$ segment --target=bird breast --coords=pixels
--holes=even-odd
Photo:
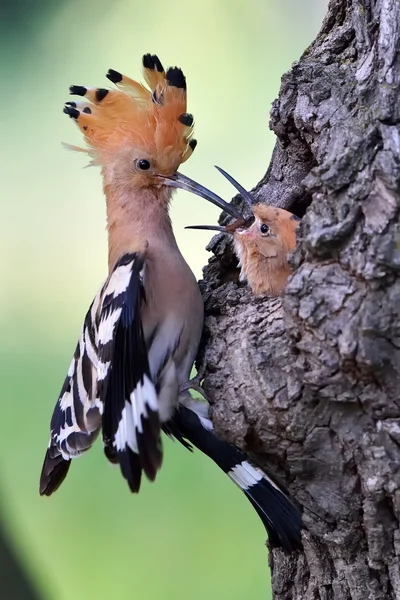
[[[190,371],[195,358],[200,340],[203,323],[203,302],[197,282],[193,274],[180,252],[175,250],[153,257],[149,251],[149,259],[146,263],[144,279],[145,299],[142,305],[142,319],[145,338],[148,346],[150,369],[156,385],[162,381],[164,372],[170,362],[174,364],[175,374],[178,385],[186,383],[190,376]]]

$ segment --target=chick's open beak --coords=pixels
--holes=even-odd
[[[208,225],[194,225],[192,226],[185,226],[185,229],[205,230],[209,230],[218,231],[224,233],[230,233],[225,226],[221,226],[215,225],[216,226]]]
[[[185,229],[211,230],[218,231],[223,233],[232,235],[236,232],[240,232],[246,230],[251,227],[254,222],[254,217],[252,216],[246,220],[243,216],[226,226],[210,225],[200,225],[186,226]]]
[[[254,221],[253,215],[250,219],[245,219],[241,213],[231,204],[228,203],[211,191],[181,173],[177,172],[169,178],[164,177],[163,180],[166,185],[177,187],[184,189],[198,195],[211,202],[223,210],[236,219],[234,222],[227,226],[209,225],[197,225],[184,227],[186,229],[195,229],[210,230],[233,234],[237,229],[242,228],[246,229],[251,226]],[[254,204],[254,200],[249,192],[248,192],[230,175],[220,167],[216,166],[217,170],[238,190],[245,201],[250,207]]]

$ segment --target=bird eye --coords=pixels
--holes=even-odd
[[[263,223],[262,225],[261,223],[260,230],[261,234],[265,235],[269,233],[270,229],[269,226]]]
[[[140,159],[137,161],[137,165],[139,169],[145,171],[149,169],[150,169],[150,162],[146,159]]]

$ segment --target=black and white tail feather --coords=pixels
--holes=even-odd
[[[290,552],[302,548],[301,536],[302,518],[299,508],[293,503],[283,489],[276,484],[268,475],[250,461],[246,453],[234,446],[219,439],[213,432],[213,425],[208,416],[208,406],[203,402],[192,399],[180,404],[174,415],[173,420],[163,427],[166,434],[175,436],[187,449],[192,450],[191,444],[212,459],[244,493],[258,514],[267,531],[271,547],[282,547],[285,551]]]
[[[123,475],[133,493],[139,491],[142,471],[153,481],[162,461],[161,431],[156,390],[151,378],[140,313],[141,302],[145,299],[143,284],[145,251],[124,254],[116,264],[112,272],[94,300],[85,318],[82,334],[51,420],[51,438],[44,462],[40,480],[40,495],[50,495],[59,487],[66,476],[72,459],[90,448],[102,428],[105,455],[110,461],[119,464]]]

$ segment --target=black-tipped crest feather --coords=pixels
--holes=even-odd
[[[121,82],[123,78],[122,74],[115,70],[111,69],[109,69],[106,75],[106,76],[112,83],[116,84]]]
[[[144,55],[142,59],[142,63],[144,68],[152,70],[156,70],[161,73],[165,70],[164,69],[162,64],[157,55],[152,55],[149,53]]]
[[[167,71],[166,76],[168,85],[176,87],[182,89],[186,90],[186,79],[181,69],[177,67],[170,67]]]
[[[180,123],[188,127],[190,127],[193,125],[194,119],[192,114],[186,113],[184,113],[180,115],[178,119]]]
[[[81,112],[74,107],[72,106],[66,106],[63,108],[63,112],[69,116],[71,118],[77,119],[79,117],[80,113]]]
[[[87,92],[87,88],[83,86],[73,85],[71,85],[69,89],[71,95],[74,95],[85,96]]]
[[[109,92],[110,91],[104,88],[99,88],[98,90],[97,88],[95,95],[97,103],[98,102],[101,102],[108,94]]]

